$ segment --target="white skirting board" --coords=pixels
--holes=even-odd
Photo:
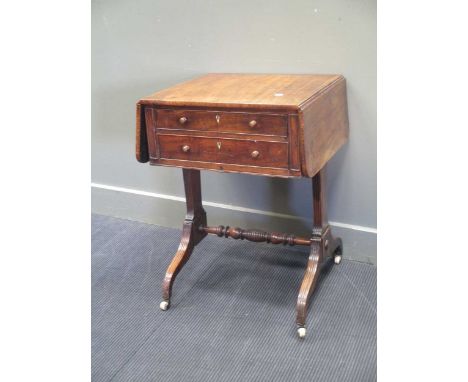
[[[92,212],[100,214],[152,224],[181,229],[185,213],[185,198],[131,189],[92,183]],[[295,234],[299,236],[307,236],[310,232],[311,220],[299,218],[293,216],[229,205],[204,201],[203,204],[208,216],[208,222],[210,226],[221,225],[228,225],[232,227],[253,228],[271,232],[275,231]],[[330,222],[333,234],[342,238],[344,250],[343,258],[373,264],[377,264],[377,229],[336,222]],[[294,247],[301,251],[307,252],[307,247]]]

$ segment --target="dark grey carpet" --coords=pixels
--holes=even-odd
[[[164,273],[178,246],[180,234],[178,230],[97,215],[92,217],[92,382],[110,381],[376,381],[376,267],[344,260],[340,265],[326,268],[309,306],[308,333],[304,340],[297,339],[295,323],[295,306],[298,289],[304,273],[307,256],[304,250],[207,236],[197,247],[175,282],[171,307],[166,313],[159,309],[161,283]]]

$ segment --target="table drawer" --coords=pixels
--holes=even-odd
[[[155,111],[156,115],[155,122],[156,128],[177,129],[208,131],[216,131],[230,133],[244,133],[266,135],[287,136],[287,116],[279,114],[267,114],[253,113],[231,112],[199,111],[189,110],[178,110],[160,109]]]
[[[288,144],[281,142],[255,141],[251,140],[225,139],[165,134],[158,134],[157,139],[160,159],[171,159],[217,163],[243,165],[278,168],[288,168]]]

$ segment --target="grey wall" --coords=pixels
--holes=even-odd
[[[229,1],[93,0],[92,8],[92,182],[100,184],[93,188],[93,211],[172,226],[180,227],[183,211],[172,214],[174,201],[122,192],[102,189],[99,185],[113,186],[177,196],[184,196],[180,169],[154,167],[137,163],[134,156],[135,104],[140,97],[207,72],[335,73],[342,73],[347,78],[350,125],[350,142],[330,161],[328,175],[329,193],[329,219],[350,232],[345,233],[357,247],[353,257],[375,263],[376,193],[376,2],[372,0],[274,1]],[[311,183],[309,179],[287,180],[253,176],[204,172],[202,176],[204,189],[203,199],[208,201],[303,217],[304,221],[300,223],[285,219],[283,226],[306,229],[311,212]],[[246,226],[263,222],[263,229],[277,224],[275,216],[264,215],[260,222],[251,212],[240,218]],[[232,224],[232,211],[221,209],[211,214],[223,223]]]

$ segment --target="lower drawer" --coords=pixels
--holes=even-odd
[[[157,141],[158,150],[160,159],[171,159],[229,164],[279,168],[288,169],[288,144],[289,143],[232,139],[223,138],[225,139],[191,136],[187,136],[164,134],[157,134]]]

